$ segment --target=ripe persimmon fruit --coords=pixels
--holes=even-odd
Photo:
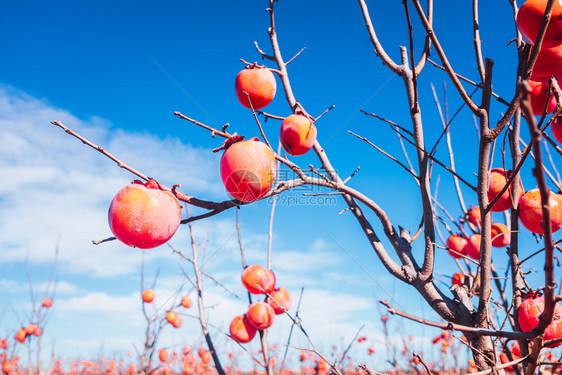
[[[175,233],[180,224],[181,216],[181,207],[177,199],[171,192],[162,190],[157,182],[153,180],[144,183],[137,180],[120,190],[112,200],[108,213],[109,226],[116,238],[127,245],[144,249],[154,248],[167,242]]]
[[[317,132],[315,125],[311,123],[309,119],[305,116],[296,114],[286,117],[282,123],[280,130],[280,140],[284,150],[290,155],[297,156],[307,153],[313,146],[316,140]]]
[[[258,200],[268,193],[274,182],[276,174],[276,167],[275,156],[273,152],[265,143],[261,142],[255,137],[249,140],[236,142],[230,145],[222,155],[220,163],[220,172],[223,183],[228,193],[238,200],[245,202],[252,202]]]
[[[244,269],[241,276],[242,282],[245,287],[250,293],[255,294],[260,294],[271,293],[274,289],[276,280],[275,276],[273,272],[257,264],[248,266]]]
[[[519,218],[524,227],[530,231],[537,234],[543,234],[542,222],[543,218],[540,193],[539,189],[532,189],[521,196],[519,200]],[[562,226],[562,198],[560,195],[556,194],[551,191],[549,197],[549,205],[551,228],[552,232],[559,230]]]
[[[251,108],[248,102],[248,98],[244,92],[248,94],[249,98],[254,109],[260,109],[268,105],[274,98],[276,91],[276,81],[272,72],[264,66],[258,66],[255,64],[239,72],[235,81],[235,92],[238,99],[243,106],[247,108]]]

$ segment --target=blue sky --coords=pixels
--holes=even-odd
[[[49,123],[57,119],[145,173],[170,186],[179,182],[186,193],[214,201],[226,198],[219,174],[219,155],[210,151],[223,142],[172,115],[175,110],[215,127],[230,123],[229,131],[252,137],[259,134],[251,113],[237,102],[233,89],[235,75],[245,66],[238,60],[259,61],[253,42],[268,52],[266,2],[112,2],[4,2],[0,7],[0,171],[5,177],[0,192],[1,223],[0,336],[10,336],[19,323],[29,320],[29,300],[24,270],[26,253],[37,293],[41,294],[58,244],[57,292],[44,343],[64,357],[132,352],[142,341],[143,325],[138,285],[143,251],[115,242],[94,246],[90,241],[111,236],[107,223],[107,208],[114,194],[135,177]],[[277,31],[285,60],[306,46],[306,51],[288,66],[295,96],[315,116],[333,104],[337,107],[317,123],[319,140],[343,177],[361,168],[349,184],[373,198],[385,209],[394,223],[415,232],[421,216],[414,181],[392,162],[346,132],[352,129],[404,161],[399,143],[387,126],[358,112],[361,108],[410,127],[402,81],[383,66],[374,54],[358,5],[350,1],[281,1],[277,6]],[[392,299],[397,306],[427,318],[438,319],[411,288],[392,279],[381,266],[351,214],[338,212],[345,208],[341,200],[320,206],[309,201],[299,205],[279,204],[274,225],[273,264],[280,286],[287,287],[296,300],[301,287],[305,288],[301,317],[317,346],[327,348],[342,337],[349,341],[363,323],[371,345],[382,348],[378,299]],[[208,282],[209,316],[213,323],[226,330],[232,316],[243,313],[247,305],[239,278],[241,266],[235,232],[235,211],[231,210],[194,225],[199,242],[210,230],[205,269],[242,298],[236,300]],[[513,19],[508,1],[481,5],[481,28],[484,55],[494,60],[494,90],[507,100],[513,94],[516,62]],[[436,32],[457,72],[477,81],[477,71],[472,53],[471,10],[469,4],[458,4],[448,11],[436,4]],[[155,303],[161,307],[184,282],[178,259],[164,246],[145,252],[145,277],[151,281],[159,270]],[[398,46],[408,44],[402,2],[368,3],[379,36],[389,55],[398,60]],[[249,262],[265,264],[270,203],[260,202],[241,209],[242,234]],[[466,179],[476,185],[477,139],[473,118],[465,108],[452,125],[452,134],[458,168]],[[419,81],[420,99],[428,143],[432,145],[441,129],[429,82],[433,82],[442,101],[444,73],[428,65]],[[196,320],[185,319],[181,330],[166,329],[161,344],[170,347],[201,342]],[[436,167],[433,186],[439,175],[439,198],[455,218],[461,215],[448,173]],[[414,333],[421,348],[439,332],[393,318],[398,335]],[[447,256],[439,256],[436,265],[438,281],[448,283],[454,264]],[[279,83],[278,94],[266,111],[282,116],[290,114]],[[270,340],[285,343],[289,320],[282,316],[271,331]],[[186,228],[182,226],[170,244],[189,252]],[[366,348],[357,348],[357,357],[385,367],[382,353],[366,359]],[[447,85],[450,115],[461,105],[451,84]],[[264,126],[269,139],[277,144],[278,122],[268,121]],[[292,159],[303,167],[316,162],[312,154]],[[424,39],[418,21],[414,25],[417,53]],[[530,165],[522,171],[527,188],[534,187]],[[493,103],[492,124],[500,118],[501,104]],[[497,267],[503,271],[507,258],[499,249]],[[475,194],[465,191],[467,205],[477,205]],[[219,333],[215,333],[225,354],[229,345]],[[444,143],[436,155],[447,161]],[[530,246],[537,247],[527,231],[522,232]],[[288,192],[284,202],[300,192]]]

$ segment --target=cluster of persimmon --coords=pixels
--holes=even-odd
[[[476,365],[474,360],[469,360],[468,363],[468,367],[467,372],[470,373],[474,373],[478,372],[478,369]]]
[[[203,348],[199,348],[198,355],[204,364],[209,364],[212,358],[211,352]],[[190,346],[185,346],[183,350],[183,356],[181,362],[194,363],[196,360],[194,356],[189,357],[192,350]],[[159,351],[159,357],[160,361],[164,362],[168,362],[170,359],[170,354],[168,350],[164,348]],[[173,364],[177,363],[178,352],[174,351],[173,350],[171,359]]]
[[[122,360],[118,361],[101,357],[96,360],[82,360],[78,358],[74,359],[69,365],[69,370],[65,371],[62,358],[55,360],[50,369],[49,374],[54,375],[84,375],[88,374],[93,375],[99,374],[108,375],[119,375],[123,374],[132,375],[139,375],[143,373],[134,363],[127,364]],[[174,351],[169,355],[169,359],[164,366],[152,371],[151,374],[156,375],[162,375],[166,374],[173,375],[179,374],[192,375],[216,375],[216,371],[210,364],[211,357],[209,352],[205,349],[199,350],[199,361],[196,355],[191,354],[191,347],[187,346],[183,348],[183,356]],[[21,375],[29,373],[28,369],[22,368],[18,363],[19,357],[15,356],[12,360],[5,360],[6,356],[4,352],[0,356],[1,369],[0,373],[11,375]],[[241,370],[225,371],[228,374],[237,375],[241,375]],[[181,366],[181,371],[172,368],[179,363]],[[133,356],[129,351],[127,357]]]
[[[199,359],[193,354],[191,354],[191,347],[185,346],[181,358],[176,351],[173,351],[169,360],[167,360],[167,364],[172,366],[180,363],[181,367],[182,373],[192,375],[198,374],[211,375],[216,374],[210,364],[212,357],[210,352],[204,348],[200,348],[197,352]],[[159,369],[159,373],[164,374],[177,374],[169,367],[164,367]]]
[[[301,349],[300,359],[299,359],[302,364],[299,370],[297,373],[305,375],[326,375],[330,372],[331,368],[329,364],[323,359],[318,357],[317,354],[311,351],[306,351]],[[343,369],[342,373],[346,375],[350,375],[354,374],[354,371],[349,369],[354,367],[352,363],[347,368]],[[311,361],[313,366],[308,366],[304,363]],[[334,347],[331,348],[334,349]]]
[[[518,322],[522,332],[530,332],[538,325],[540,316],[544,309],[544,297],[539,293],[531,292],[525,295],[519,310],[518,318]],[[545,330],[543,340],[552,340],[562,338],[562,306],[556,303],[552,321]],[[521,358],[520,346],[516,340],[509,350],[510,358],[505,348],[500,355],[500,360],[502,364]],[[515,371],[512,365],[503,369],[507,372],[512,373]],[[550,348],[558,347],[561,343],[555,343],[546,346]],[[545,356],[553,356],[552,352],[547,352]],[[530,352],[532,348],[532,341],[528,348]]]
[[[19,357],[15,356],[11,359],[7,359],[7,354],[8,353],[4,352],[0,354],[0,361],[1,365],[0,369],[3,374],[7,374],[9,375],[16,374],[17,368],[18,370],[18,365]]]
[[[210,352],[203,348],[198,349],[199,360],[197,355],[192,354],[192,348],[186,345],[181,352],[173,351],[171,353],[166,349],[162,349],[159,353],[160,359],[165,358],[164,364],[159,368],[150,372],[153,375],[175,374],[196,375],[216,375],[216,370],[210,365],[211,357]],[[50,374],[57,375],[101,374],[108,375],[116,375],[120,374],[137,375],[144,373],[134,363],[126,364],[123,360],[119,361],[108,359],[101,357],[94,361],[75,359],[70,365],[70,370],[66,373],[63,368],[63,364],[61,359],[56,360]],[[17,373],[10,373],[16,375],[27,373],[23,368]],[[182,367],[179,372],[173,367],[179,364]],[[241,371],[237,370],[229,373],[241,374]],[[128,352],[126,357],[131,357],[132,353]]]
[[[509,350],[510,356],[508,356],[508,351],[505,350],[505,346],[500,356],[500,360],[503,365],[507,363],[521,358],[521,354],[519,344],[516,340]],[[552,362],[559,362],[551,351],[544,352],[545,361]],[[509,373],[515,373],[514,366],[509,366],[504,368],[505,371]],[[530,352],[532,349],[532,343],[529,343],[528,351]],[[552,373],[560,373],[560,366],[557,366],[557,371]],[[543,373],[547,373],[546,371]]]
[[[244,202],[253,202],[265,196],[270,190],[275,180],[276,170],[275,155],[272,149],[256,137],[246,140],[241,136],[233,136],[225,142],[223,148],[225,149],[220,162],[220,174],[226,190],[233,197]],[[272,71],[265,67],[254,64],[248,66],[237,75],[235,82],[235,92],[238,99],[243,106],[256,110],[264,108],[273,100],[276,92],[276,81]],[[305,154],[313,147],[317,134],[317,129],[309,117],[302,114],[292,114],[284,119],[281,125],[279,139],[284,150],[290,155],[297,156]]]
[[[150,180],[146,183],[136,180],[116,193],[110,205],[108,213],[109,226],[115,237],[126,245],[143,249],[150,249],[166,243],[176,232],[181,221],[181,206],[173,193],[163,188],[156,180]],[[272,149],[255,137],[245,141],[243,136],[234,136],[225,142],[224,151],[220,163],[220,174],[227,192],[234,198],[244,202],[254,202],[269,192],[275,180],[276,170],[275,155]],[[235,92],[241,104],[248,108],[260,109],[268,105],[274,98],[276,91],[276,82],[273,73],[265,67],[255,64],[241,71],[235,79]],[[316,139],[317,130],[310,118],[301,114],[294,114],[285,118],[280,129],[280,141],[285,151],[294,156],[303,155],[311,149]]]
[[[555,2],[542,44],[529,81],[530,96],[532,109],[535,115],[549,114],[556,110],[556,99],[548,80],[554,76],[558,82],[562,82],[562,6],[561,2]],[[526,0],[519,9],[517,17],[517,26],[526,42],[532,45],[535,43],[547,2],[542,0]],[[552,133],[557,141],[562,143],[562,117],[554,120],[551,126]]]
[[[171,324],[174,328],[178,328],[182,325],[182,321],[181,317],[178,316],[176,312],[172,311],[168,311],[166,314],[166,319],[167,323]]]
[[[182,319],[178,316],[176,312],[172,311],[168,311],[166,314],[166,321],[170,324],[175,328],[179,328],[182,324]],[[152,303],[155,297],[155,293],[150,289],[143,290],[142,297],[143,303]],[[184,296],[180,302],[180,306],[187,308],[191,307],[192,302],[189,296]]]
[[[519,218],[523,226],[533,233],[543,234],[542,225],[542,211],[540,193],[539,189],[533,189],[521,194],[518,204]],[[446,245],[451,256],[455,258],[461,258],[465,256],[479,260],[481,235],[477,232],[468,238],[461,234],[453,234],[449,236]],[[495,168],[490,171],[489,177],[488,198],[491,203],[496,198],[507,183],[511,173],[502,168]],[[562,227],[562,195],[550,192],[549,205],[551,220],[551,229],[553,233]],[[510,244],[510,230],[504,223],[491,223],[491,229],[492,247],[504,247]],[[511,208],[511,185],[497,200],[491,208],[492,212],[502,212]],[[472,207],[468,212],[468,220],[479,231],[481,223],[479,207]],[[521,183],[520,188],[523,193],[523,187]]]
[[[14,336],[14,341],[21,343],[25,343],[30,336],[34,336],[38,337],[43,334],[43,329],[34,323],[29,323],[28,325],[17,330],[16,334]],[[51,307],[53,303],[52,299],[48,297],[45,297],[42,302],[41,308],[47,309]],[[0,349],[6,349],[8,345],[8,341],[4,338],[0,338]]]
[[[531,332],[539,323],[539,318],[543,311],[545,304],[544,297],[539,293],[531,291],[522,302],[518,314],[518,321],[522,332]],[[556,303],[552,320],[545,330],[543,339],[546,341],[562,338],[562,306],[558,303]],[[550,348],[559,346],[562,343],[556,343],[546,346]]]
[[[270,327],[274,321],[275,315],[283,314],[290,308],[291,302],[291,298],[289,292],[283,287],[275,288],[276,279],[274,273],[270,270],[256,264],[245,267],[241,276],[242,282],[248,292],[255,295],[266,295],[265,301],[260,301],[252,303],[245,314],[236,316],[231,322],[229,331],[232,338],[239,343],[248,343],[254,338],[258,330],[264,330]]]
[[[9,341],[5,338],[0,338],[0,350],[4,351],[0,355],[1,372],[8,375],[17,374],[19,356],[14,356],[9,358],[7,354],[7,350],[9,346]],[[14,336],[14,340],[19,343],[25,343],[30,336],[40,337],[43,333],[43,329],[34,323],[30,323],[25,327],[19,328]],[[47,309],[51,307],[53,303],[52,299],[48,297],[45,297],[42,302],[41,308]]]
[[[451,332],[446,331],[442,331],[441,335],[436,336],[432,341],[432,345],[433,343],[435,345],[440,343],[441,345],[441,352],[445,354],[448,352],[448,347],[449,347],[451,343],[451,339],[453,338]],[[466,337],[465,339],[463,335],[462,341],[466,341]]]
[[[20,343],[25,343],[28,337],[33,336],[39,337],[43,334],[43,330],[37,324],[31,323],[24,327],[20,328],[17,332],[14,337],[14,341],[15,340]]]

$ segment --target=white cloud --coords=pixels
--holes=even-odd
[[[45,282],[33,283],[32,285],[33,291],[36,299],[39,300],[47,290],[51,294],[54,290],[57,295],[68,295],[76,293],[78,289],[76,285],[63,281],[55,281],[51,283],[44,281]],[[11,293],[29,293],[29,285],[21,283],[15,280],[5,279],[0,279],[0,290],[7,291]]]
[[[105,293],[97,292],[90,292],[82,296],[65,299],[59,299],[57,302],[57,308],[64,311],[67,313],[80,313],[103,314],[128,314],[132,315],[138,313],[140,302],[138,294],[123,296],[111,296]]]
[[[67,126],[149,175],[156,177],[166,184],[181,183],[185,192],[223,198],[222,184],[218,183],[217,161],[210,156],[212,151],[193,147],[173,138],[162,139],[148,134],[113,130],[107,121],[96,118],[81,120],[64,110],[55,108],[45,101],[34,98],[11,87],[0,85],[0,172],[4,178],[0,188],[0,216],[7,219],[0,221],[0,245],[2,249],[1,263],[21,262],[29,250],[31,262],[51,262],[54,247],[60,245],[60,267],[77,274],[84,273],[96,276],[113,276],[130,273],[138,269],[140,257],[131,257],[131,251],[139,252],[116,242],[95,247],[90,242],[112,236],[107,224],[107,207],[117,191],[135,178],[99,153],[66,134],[49,122],[59,119]],[[149,252],[149,257],[158,256]]]

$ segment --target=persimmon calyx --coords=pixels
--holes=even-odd
[[[236,143],[244,140],[245,136],[241,135],[237,135],[237,133],[234,133],[233,135],[225,140],[221,146],[212,150],[214,153],[219,152],[219,151],[228,149],[230,146]]]

